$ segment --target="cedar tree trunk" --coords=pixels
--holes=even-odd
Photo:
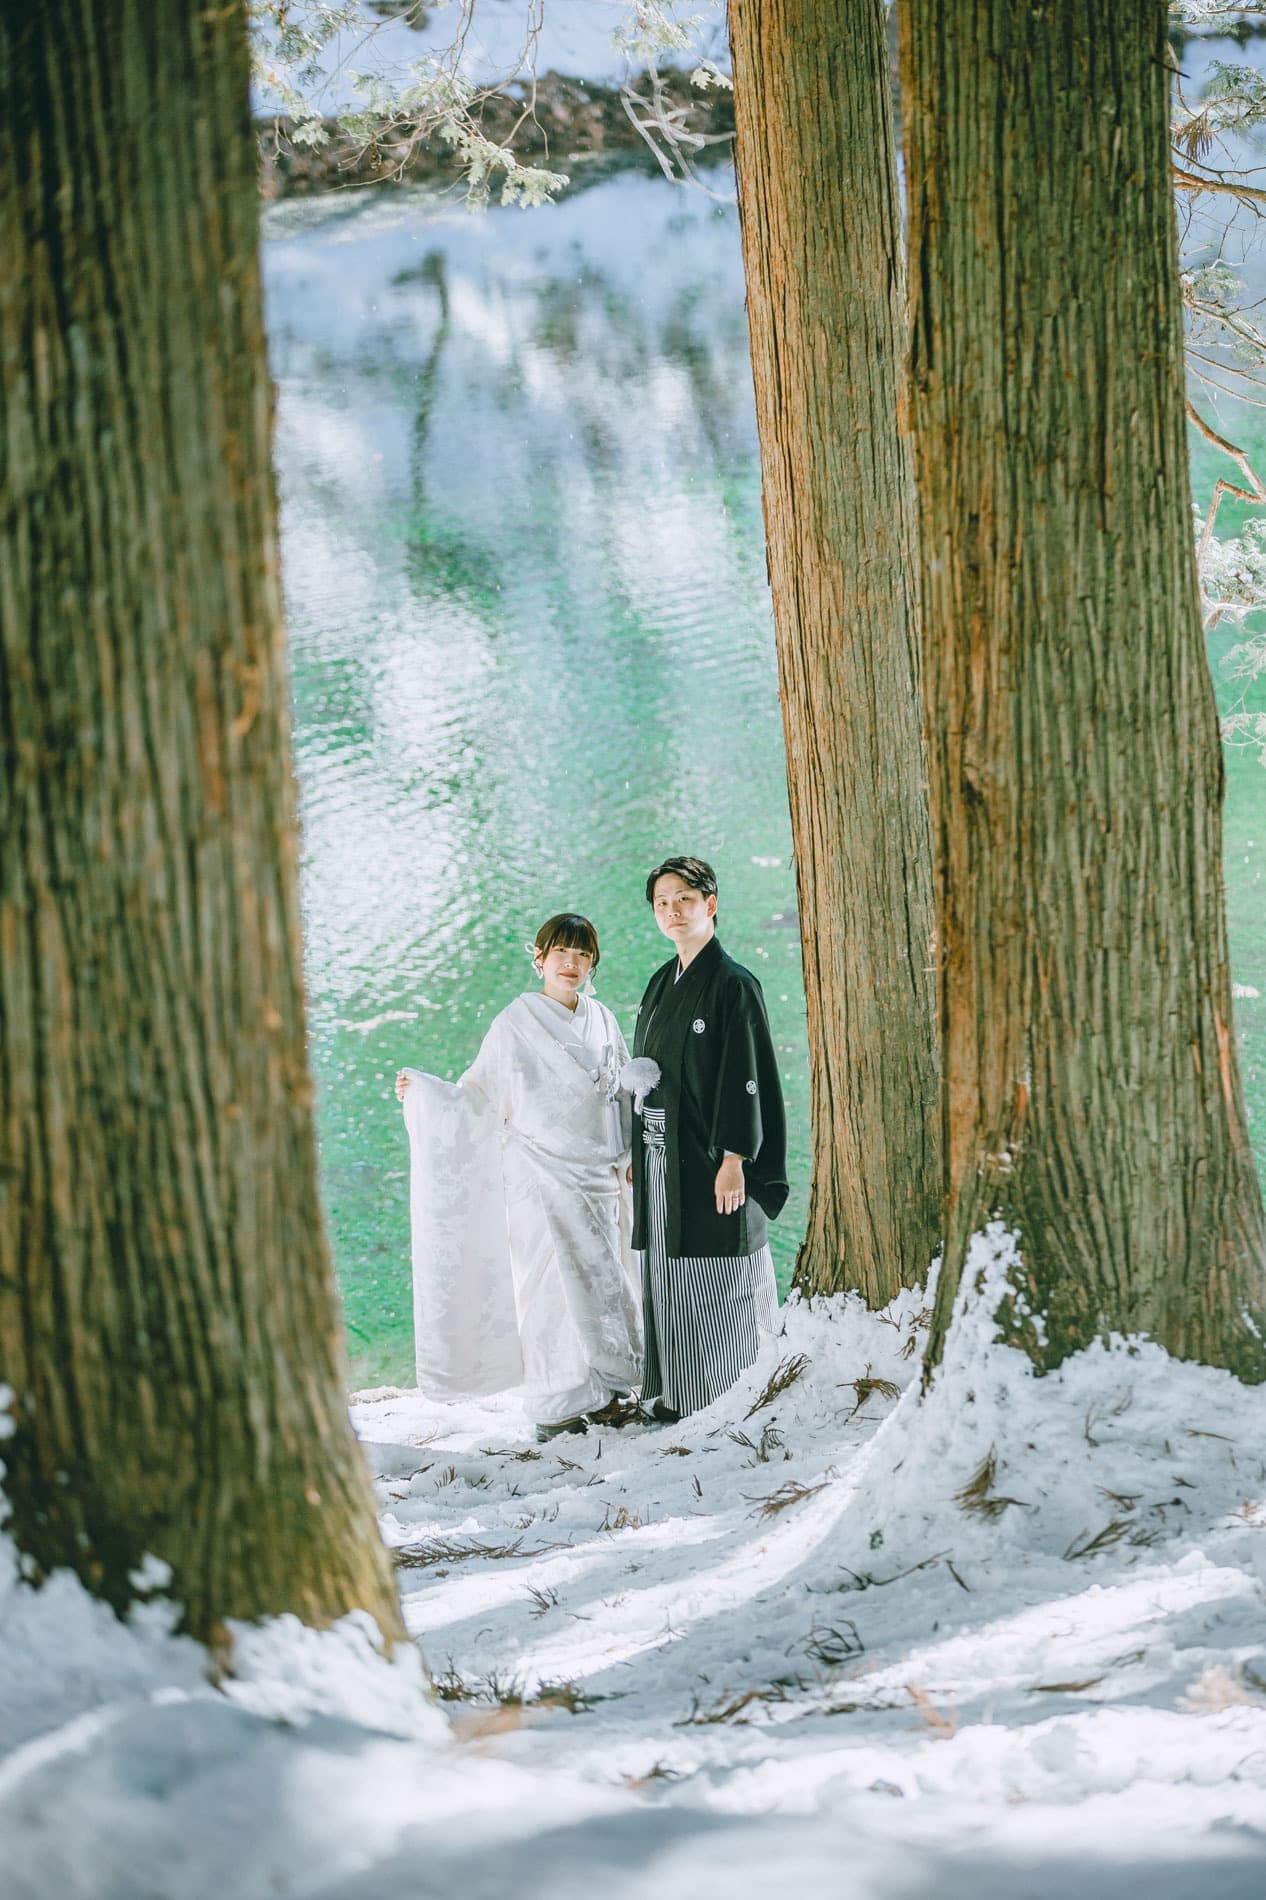
[[[1109,1329],[1147,1332],[1173,1352],[1259,1379],[1266,1375],[1262,1207],[1246,1133],[1232,1017],[1221,870],[1222,765],[1198,605],[1184,410],[1180,293],[1170,171],[1165,0],[903,0],[901,24],[913,294],[911,382],[922,534],[924,662],[938,912],[948,1242],[929,1357],[936,1364],[971,1237],[995,1217],[1020,1235],[1027,1304],[1043,1317],[1045,1337],[1009,1303],[1001,1323],[1047,1366]]]
[[[336,1301],[318,1206],[300,968],[295,832],[257,239],[257,193],[243,5],[176,0],[4,0],[0,8],[0,328],[4,502],[0,565],[0,1378],[11,1387],[14,1434],[3,1446],[10,1530],[35,1578],[63,1565],[121,1611],[146,1553],[166,1561],[187,1630],[207,1639],[224,1620],[290,1611],[317,1625],[363,1605],[392,1639],[401,1623],[363,1461],[348,1424]]]
[[[751,351],[762,458],[764,508],[786,742],[788,785],[799,895],[811,1066],[813,1177],[806,1237],[795,1280],[808,1293],[857,1288],[874,1308],[925,1278],[938,1241],[941,1191],[933,1005],[931,856],[917,683],[917,576],[912,460],[899,420],[904,350],[904,277],[888,57],[881,0],[730,0],[737,158]]]

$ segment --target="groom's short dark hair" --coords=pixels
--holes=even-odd
[[[716,874],[712,866],[702,859],[690,856],[673,856],[666,859],[649,874],[646,884],[646,902],[653,904],[656,884],[661,877],[671,874],[680,878],[684,883],[706,895],[718,896],[718,886]]]

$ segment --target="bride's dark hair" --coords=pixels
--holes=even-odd
[[[598,936],[592,921],[577,913],[559,913],[546,921],[537,932],[534,942],[535,955],[541,959],[553,948],[575,948],[586,952],[592,957],[595,970],[600,960]]]

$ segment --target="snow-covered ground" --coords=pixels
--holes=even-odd
[[[513,1406],[436,1407],[405,1391],[361,1394],[353,1409],[379,1482],[385,1537],[399,1550],[406,1617],[440,1689],[438,1708],[422,1699],[415,1657],[382,1663],[357,1618],[321,1637],[284,1622],[243,1636],[233,1680],[211,1689],[195,1649],[168,1636],[161,1598],[123,1628],[66,1579],[32,1593],[0,1545],[0,1890],[7,1900],[202,1900],[202,1896],[488,1896],[884,1896],[1260,1896],[1266,1884],[1266,1394],[1134,1342],[1093,1349],[1041,1380],[991,1333],[1011,1243],[999,1234],[980,1244],[980,1290],[965,1302],[929,1397],[916,1387],[924,1313],[913,1294],[879,1317],[846,1300],[786,1308],[784,1335],[726,1401],[674,1428],[607,1431],[538,1448]],[[761,1403],[778,1368],[792,1382]]]

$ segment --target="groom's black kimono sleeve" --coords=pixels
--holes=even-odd
[[[780,1082],[761,987],[755,978],[735,964],[735,973],[741,980],[727,987],[722,1016],[722,1053],[708,1148],[719,1158],[727,1151],[738,1153],[752,1166],[744,1170],[762,1203],[770,1197],[767,1170],[776,1152],[780,1174],[785,1160],[785,1133]],[[766,1213],[777,1213],[786,1197],[786,1182],[776,1208],[766,1207]],[[766,1142],[765,1113],[771,1114],[770,1142]]]
[[[739,1257],[755,1253],[767,1243],[766,1216],[776,1217],[787,1198],[785,1121],[780,1081],[761,988],[755,976],[731,959],[714,938],[676,982],[676,958],[657,971],[648,987],[638,1019],[634,1053],[652,1057],[661,1067],[661,1081],[648,1103],[665,1111],[667,1249],[670,1256]],[[714,1177],[726,1150],[743,1155],[747,1202],[736,1214],[717,1214]],[[635,1121],[635,1247],[646,1247],[646,1216],[640,1121]]]

